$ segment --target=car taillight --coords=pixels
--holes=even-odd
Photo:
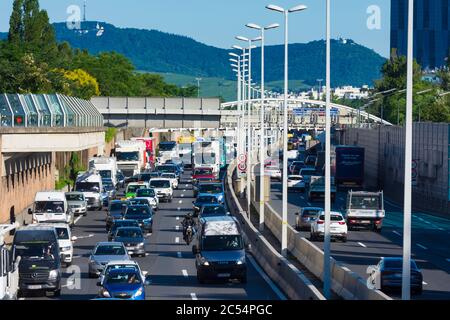
[[[377,220],[376,219],[375,224],[379,224],[383,221],[380,220]]]
[[[318,219],[317,224],[324,224],[324,221],[320,220],[319,221]]]
[[[340,220],[339,225],[345,225],[345,221],[341,221]]]

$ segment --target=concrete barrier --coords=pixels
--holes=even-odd
[[[290,299],[297,300],[325,300],[325,298],[306,276],[291,263],[274,249],[271,245],[253,225],[247,216],[247,214],[242,208],[235,194],[233,187],[232,178],[235,167],[234,163],[229,166],[227,179],[225,184],[226,192],[226,198],[230,212],[233,212],[240,221],[244,236],[245,241],[250,244],[252,253],[257,262],[268,275],[283,291]]]
[[[332,283],[331,287],[334,292],[341,297],[347,300],[393,300],[389,296],[378,290],[371,289],[367,286],[366,281],[357,274],[351,271],[331,257],[331,271]],[[308,240],[301,236],[292,226],[288,226],[287,230],[288,244],[288,251],[303,265],[318,278],[323,281],[324,254],[322,250]],[[265,205],[265,227],[269,229],[276,238],[281,242],[281,232],[282,220],[279,214],[268,204]],[[252,202],[257,212],[259,213],[259,204]],[[251,187],[254,188],[254,183],[251,183]]]

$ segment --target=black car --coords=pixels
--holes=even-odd
[[[193,186],[194,197],[197,197],[198,193],[198,189],[200,184],[211,182],[214,182],[218,180],[211,178],[199,178],[194,181],[193,182],[192,186]]]
[[[125,220],[133,220],[137,221],[139,226],[143,232],[152,233],[153,231],[153,213],[151,208],[147,205],[130,205],[127,209],[124,216]]]
[[[378,282],[378,289],[383,291],[392,290],[401,290],[402,286],[402,279],[403,257],[383,257],[377,265],[368,267],[371,271],[371,278],[374,285]],[[423,288],[423,276],[421,270],[417,266],[414,260],[411,259],[411,280],[410,284],[412,293],[422,294]]]
[[[109,204],[107,212],[106,225],[106,230],[109,231],[115,220],[119,219],[123,219],[123,216],[127,207],[130,203],[126,201],[116,200],[112,200]]]
[[[118,228],[123,227],[139,227],[139,225],[137,221],[135,220],[114,220],[114,222],[112,226],[108,233],[108,241],[112,241],[113,237],[116,232]]]
[[[198,216],[198,214],[204,205],[209,204],[219,204],[219,202],[216,196],[210,195],[201,195],[203,196],[199,196],[195,201],[193,201],[194,216]]]
[[[146,250],[145,245],[145,240],[144,235],[140,227],[121,227],[116,230],[113,239],[116,242],[122,242],[130,255],[137,255],[143,257],[145,257]]]

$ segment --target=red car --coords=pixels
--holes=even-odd
[[[208,168],[198,167],[193,170],[192,178],[194,185],[196,181],[197,180],[203,178],[211,179],[215,179],[216,177],[214,173],[213,172],[212,168]]]

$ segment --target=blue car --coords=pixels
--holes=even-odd
[[[211,204],[219,204],[219,202],[216,196],[212,195],[204,195],[197,197],[197,198],[194,202],[193,200],[194,217],[198,215],[199,211],[201,210],[204,205]]]
[[[218,217],[229,216],[230,214],[223,205],[217,204],[207,204],[202,207],[202,208],[199,213],[199,219],[201,219],[207,217]]]
[[[225,198],[224,189],[222,183],[214,182],[210,182],[212,183],[203,183],[199,185],[198,186],[198,197],[204,196],[211,195],[215,196],[220,204],[224,204]]]
[[[101,287],[99,294],[99,298],[111,298],[127,300],[145,300],[145,286],[148,282],[139,272],[136,268],[121,268],[119,269],[112,269],[106,274],[102,281],[96,284]]]
[[[153,213],[151,208],[147,205],[130,205],[126,210],[124,217],[125,220],[136,220],[139,226],[144,233],[153,233]]]

